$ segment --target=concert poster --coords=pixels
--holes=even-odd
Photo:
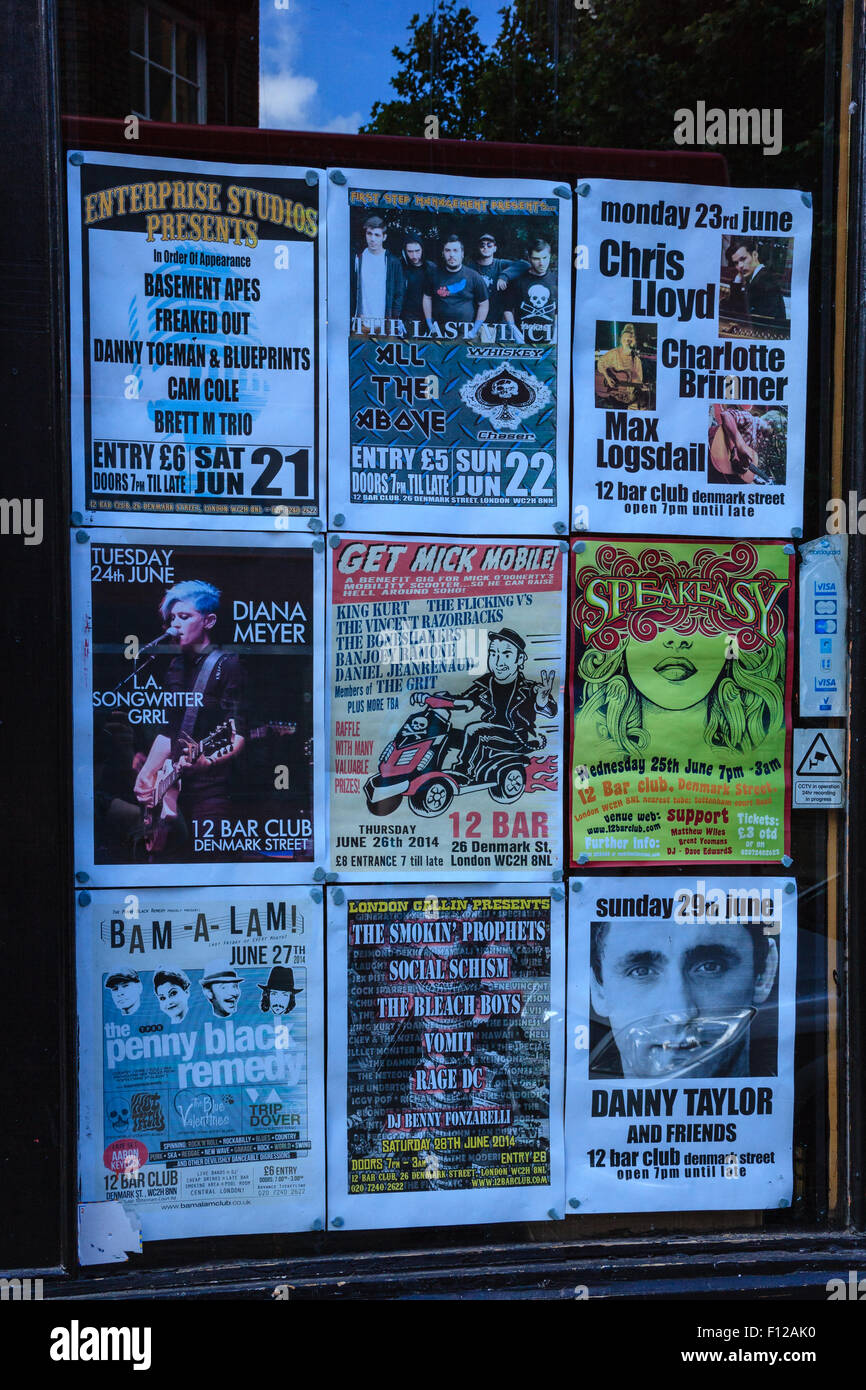
[[[324,583],[322,543],[307,535],[260,535],[246,543],[228,536],[105,530],[73,546],[73,640],[76,867],[98,885],[189,883],[191,875],[202,883],[277,883],[310,881],[326,854],[325,805],[314,775],[314,747],[321,747]]]
[[[578,264],[574,341],[574,450],[572,526],[575,530],[610,533],[649,528],[659,535],[715,535],[728,530],[748,538],[800,535],[803,501],[811,207],[807,196],[794,190],[762,190],[592,179],[578,184]]]
[[[574,543],[571,607],[571,863],[778,862],[790,849],[790,743],[793,648],[793,559],[781,542],[678,542],[609,538]]]
[[[569,913],[566,1139],[566,1196],[570,1205],[586,1213],[777,1209],[791,1204],[797,933],[797,892],[793,879],[746,876],[695,878],[668,877],[591,878],[571,894]]]
[[[328,696],[331,869],[344,881],[414,881],[435,871],[436,879],[529,878],[545,880],[562,867],[563,711],[566,543],[558,541],[458,540],[353,536],[331,538],[329,570],[329,657]]]
[[[144,1241],[231,1234],[310,1230],[325,1218],[323,967],[323,908],[312,901],[309,889],[140,889],[127,886],[94,892],[87,905],[78,907],[77,950],[79,1013],[79,1202],[121,1202],[140,1222]]]
[[[329,918],[328,1181],[329,1220],[353,1229],[556,1219],[564,1214],[562,1122],[565,928],[562,888],[490,881],[483,886],[414,884],[402,894],[389,888],[330,890]]]
[[[71,321],[72,476],[74,506],[89,524],[176,525],[200,529],[299,530],[324,513],[325,335],[324,172],[264,165],[238,166],[88,151],[71,155],[68,163]]]
[[[571,286],[571,196],[565,186],[536,181],[472,179],[410,173],[352,170],[332,172],[328,192],[329,318],[328,329],[331,526],[364,529],[474,534],[478,512],[494,513],[502,530],[521,535],[567,530],[570,290]]]

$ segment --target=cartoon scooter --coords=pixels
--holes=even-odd
[[[462,749],[464,732],[451,729],[451,710],[466,706],[450,697],[430,694],[423,697],[426,709],[410,716],[381,753],[378,773],[366,781],[364,789],[368,809],[373,815],[386,816],[395,813],[405,795],[413,811],[419,816],[432,817],[444,813],[456,796],[485,788],[494,802],[504,803],[516,801],[525,792],[527,768],[536,751],[546,747],[546,737],[537,734],[529,737],[522,749],[488,749],[471,775],[456,769],[443,767],[449,752]]]

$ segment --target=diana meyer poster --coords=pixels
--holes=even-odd
[[[322,657],[323,559],[310,536],[261,535],[251,544],[225,536],[106,530],[73,547],[74,717],[76,821],[76,866],[100,884],[211,882],[308,882],[325,851],[325,811],[314,776],[314,746],[323,733],[322,704],[316,698]]]
[[[439,878],[530,877],[546,879],[561,865],[562,705],[565,546],[564,542],[337,537],[330,553],[329,695],[332,868],[345,880],[412,881],[435,870]]]
[[[759,1210],[791,1205],[797,898],[794,882],[783,878],[739,877],[699,879],[680,877],[593,878],[570,896],[565,1194],[587,1212]]]
[[[80,1202],[123,1202],[140,1220],[144,1240],[310,1229],[325,1216],[324,1148],[323,915],[306,890],[210,889],[131,890],[95,891],[88,906],[79,908],[77,935],[79,1014]]]
[[[322,172],[270,166],[235,166],[86,151],[69,164],[73,503],[91,524],[194,525],[203,529],[299,529],[323,512],[325,270]]]
[[[349,1229],[544,1219],[562,1211],[562,1061],[564,913],[562,889],[490,882],[480,889],[415,884],[403,894],[376,888],[332,892],[329,910],[329,1219],[340,1218]]]
[[[811,206],[800,192],[593,180],[578,185],[578,239],[588,249],[589,265],[578,272],[575,309],[573,518],[576,529],[618,533],[646,527],[659,535],[735,534],[746,537],[787,536],[802,526]]]
[[[560,184],[350,170],[329,188],[329,451],[332,486],[332,524],[368,530],[475,532],[478,512],[494,510],[503,529],[522,535],[567,528],[568,377],[571,268],[571,199]]]
[[[571,675],[573,698],[571,789],[572,863],[599,862],[641,863],[777,861],[787,852],[790,832],[790,769],[789,740],[793,654],[793,561],[780,542],[685,543],[611,539],[580,542],[573,565]]]

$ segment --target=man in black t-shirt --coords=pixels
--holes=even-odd
[[[464,264],[464,244],[457,234],[448,237],[442,247],[443,268],[436,268],[428,278],[422,301],[423,312],[429,328],[433,323],[464,322],[479,325],[486,320],[489,306],[488,293],[483,279],[477,272]]]
[[[402,310],[403,323],[410,325],[423,319],[422,299],[426,290],[428,278],[437,271],[434,263],[424,258],[423,245],[419,238],[410,236],[405,243],[402,254],[403,267],[405,280],[405,291]]]
[[[515,325],[528,342],[552,342],[554,337],[557,307],[557,271],[550,268],[551,256],[550,243],[539,237],[529,247],[529,271],[512,282],[505,314],[506,321]]]
[[[490,304],[487,322],[497,323],[502,321],[505,304],[505,293],[515,279],[528,272],[529,266],[527,262],[522,260],[508,260],[497,256],[497,243],[492,231],[484,231],[478,239],[478,257],[468,264],[481,275],[487,287]]]

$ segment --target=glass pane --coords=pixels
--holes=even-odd
[[[197,107],[197,87],[178,78],[176,82],[176,114],[175,118],[178,122],[191,123],[196,123],[198,118]]]
[[[195,32],[178,24],[176,28],[176,48],[175,69],[178,74],[194,82],[198,81],[198,37]]]
[[[130,55],[130,111],[147,116],[145,75],[146,67],[144,60]]]
[[[143,5],[134,3],[131,8],[130,15],[130,47],[132,51],[141,54],[145,54],[145,11]]]
[[[172,22],[156,13],[151,8],[150,12],[149,37],[149,51],[148,56],[151,62],[159,63],[162,67],[172,68],[172,34],[173,26]]]
[[[149,70],[150,102],[149,119],[168,122],[174,119],[172,108],[172,79],[169,74],[151,66]]]

